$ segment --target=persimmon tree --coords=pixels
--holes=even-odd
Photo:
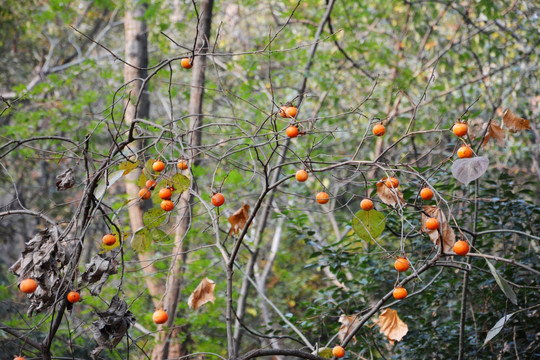
[[[266,356],[326,359],[334,357],[399,358],[528,358],[537,352],[538,294],[538,135],[533,119],[538,115],[538,97],[535,93],[538,34],[533,32],[537,9],[527,2],[479,3],[374,1],[364,4],[329,0],[312,5],[302,1],[239,4],[204,1],[187,4],[173,2],[80,3],[78,7],[57,2],[37,9],[53,21],[44,34],[48,42],[35,77],[6,81],[1,116],[4,133],[0,156],[5,203],[0,211],[3,236],[21,244],[2,259],[2,343],[11,357],[70,358],[142,358],[165,359],[201,356],[244,360]],[[23,5],[12,4],[10,22],[22,21]],[[28,45],[40,42],[28,34],[23,38]],[[244,22],[246,12],[257,21]],[[20,68],[30,73],[25,59]]]

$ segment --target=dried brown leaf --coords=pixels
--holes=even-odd
[[[401,192],[398,188],[390,188],[386,186],[383,179],[377,183],[377,194],[381,201],[389,206],[396,207],[397,204],[402,205],[406,203]]]
[[[518,116],[508,109],[505,110],[503,117],[503,123],[506,128],[511,132],[515,132],[523,130],[531,130],[530,121]]]
[[[439,230],[441,231],[443,238],[443,251],[447,252],[451,251],[455,242],[455,234],[452,228],[448,224],[446,218],[444,214],[438,207],[434,206],[425,206],[423,210],[421,222],[422,226],[422,231],[428,234],[431,240],[436,246],[440,246],[440,239]],[[425,224],[428,218],[435,218],[441,223],[439,229],[431,230],[426,228]]]
[[[196,310],[201,306],[208,302],[214,303],[215,299],[214,292],[215,282],[205,277],[190,296],[188,300],[188,306],[193,309]]]
[[[56,177],[56,186],[59,191],[63,191],[68,189],[72,187],[75,183],[75,179],[71,168],[69,168],[61,174]]]
[[[238,234],[245,226],[249,218],[249,214],[250,206],[247,204],[243,204],[241,208],[236,211],[235,213],[228,217],[228,220],[231,225],[230,233],[234,234]]]
[[[118,269],[118,261],[112,257],[108,257],[103,254],[96,254],[91,260],[90,264],[86,264],[86,271],[81,274],[81,283],[89,284],[88,288],[91,294],[95,296],[99,295],[102,287],[108,279],[109,276],[117,273]]]
[[[356,328],[356,327],[359,323],[358,316],[356,315],[351,315],[347,316],[345,315],[341,315],[338,321],[342,324],[338,332],[338,337],[340,340],[340,342],[343,342],[344,340],[351,331]],[[356,342],[356,338],[353,338],[354,342]]]
[[[408,327],[399,317],[396,310],[393,310],[387,307],[380,315],[377,323],[380,328],[380,332],[387,336],[390,343],[394,345],[394,341],[401,341],[408,331]]]
[[[481,145],[482,147],[486,146],[488,142],[491,138],[495,139],[500,146],[505,146],[504,137],[505,139],[505,132],[496,121],[491,121],[489,128],[487,132]]]

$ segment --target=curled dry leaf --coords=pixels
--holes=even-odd
[[[380,180],[382,181],[377,182],[377,194],[381,201],[386,204],[390,206],[395,207],[399,204],[400,206],[406,203],[401,192],[398,188],[390,188],[385,185],[384,180]]]
[[[208,302],[214,303],[215,299],[214,292],[215,282],[205,277],[190,296],[188,300],[188,306],[193,309],[196,310],[201,306]]]
[[[478,157],[457,159],[453,164],[451,170],[454,177],[461,182],[466,185],[475,180],[481,177],[487,170],[489,166],[489,159],[483,155]]]
[[[57,228],[49,228],[35,235],[25,246],[21,258],[10,267],[9,271],[18,277],[18,283],[27,278],[32,278],[37,282],[38,286],[35,292],[27,295],[30,301],[30,305],[27,313],[30,318],[34,311],[38,313],[46,310],[54,304],[58,293],[65,291],[66,284],[62,282],[63,274],[63,270],[68,264],[70,259],[70,255],[69,247],[65,246],[65,242],[59,242]]]
[[[503,115],[503,123],[506,128],[511,132],[515,132],[523,130],[531,130],[530,121],[518,116],[508,109],[507,108]]]
[[[341,315],[338,321],[338,322],[342,324],[338,332],[338,337],[340,340],[340,342],[343,342],[344,340],[351,331],[356,328],[356,327],[359,323],[358,316],[356,315],[351,315],[347,316],[345,315]],[[356,344],[356,338],[353,338],[353,340]]]
[[[443,252],[447,253],[451,251],[455,242],[455,234],[453,230],[449,225],[444,214],[438,207],[434,206],[425,206],[423,210],[421,222],[422,226],[422,231],[428,234],[431,240],[436,246],[440,246],[440,239],[439,230],[441,230],[443,238]],[[428,229],[425,225],[426,222],[429,217],[435,218],[439,221],[441,225],[437,231],[437,229],[433,230]]]
[[[75,183],[75,179],[71,168],[69,168],[61,174],[56,177],[56,186],[59,191],[63,191],[68,189],[72,187]]]
[[[504,146],[505,144],[504,140],[505,136],[505,132],[496,121],[491,121],[490,125],[489,123],[489,128],[487,132],[481,145],[482,147],[486,146],[488,142],[491,138],[495,139],[500,146]]]
[[[92,323],[91,330],[98,345],[90,354],[92,359],[96,359],[100,352],[105,349],[112,350],[123,338],[126,334],[128,330],[135,321],[133,314],[128,309],[127,303],[123,300],[121,300],[115,295],[112,299],[109,308],[104,312],[97,312],[98,319]]]
[[[96,254],[91,260],[90,264],[86,264],[86,271],[81,274],[81,283],[89,284],[89,290],[92,295],[96,296],[100,294],[102,286],[104,285],[110,275],[116,274],[118,270],[118,261],[111,257],[107,257],[103,254]]]
[[[377,324],[380,328],[380,332],[387,336],[390,343],[394,345],[394,341],[401,341],[408,331],[408,327],[399,317],[396,310],[393,310],[387,307],[380,315],[378,319]]]
[[[241,208],[236,211],[235,213],[228,217],[228,220],[231,225],[230,233],[234,234],[238,234],[245,226],[249,218],[249,214],[250,206],[244,203]]]

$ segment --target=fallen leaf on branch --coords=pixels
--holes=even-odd
[[[506,128],[511,132],[515,132],[523,130],[531,130],[530,121],[518,116],[508,109],[507,108],[503,115],[503,123]]]
[[[342,324],[338,332],[338,337],[340,340],[342,343],[347,336],[359,323],[358,316],[356,315],[351,315],[347,316],[345,315],[341,315],[338,321],[338,322]],[[353,338],[353,340],[356,344],[356,338]]]
[[[247,204],[243,204],[241,208],[236,211],[235,213],[228,217],[228,220],[231,225],[230,233],[234,234],[238,234],[245,226],[249,218],[249,214],[250,206]]]
[[[487,145],[488,141],[492,138],[497,140],[497,142],[500,146],[504,146],[505,144],[504,140],[505,136],[505,132],[496,121],[491,121],[490,125],[485,137],[481,145],[483,147]]]
[[[421,222],[422,226],[422,231],[428,234],[431,240],[436,246],[440,246],[440,237],[439,230],[441,231],[443,238],[443,252],[450,252],[453,248],[455,241],[455,234],[452,228],[448,224],[446,218],[444,214],[438,207],[434,206],[425,206],[423,210]],[[439,229],[432,230],[428,229],[425,225],[428,218],[436,218],[440,223]]]
[[[68,189],[72,187],[75,183],[75,179],[71,168],[69,168],[61,174],[56,177],[56,186],[59,191],[63,191]]]
[[[452,171],[452,175],[459,181],[466,185],[475,180],[481,177],[487,170],[489,166],[489,159],[483,155],[478,157],[457,159],[453,164],[451,169]]]
[[[380,328],[380,332],[387,336],[390,343],[393,345],[395,341],[401,341],[408,331],[408,327],[399,317],[396,310],[393,310],[387,307],[380,315],[378,319],[377,324]]]
[[[214,303],[215,299],[214,292],[215,282],[205,277],[190,296],[188,300],[188,306],[193,309],[196,310],[201,306],[208,302]]]
[[[397,204],[402,205],[406,203],[401,192],[398,188],[390,188],[385,185],[385,178],[377,182],[377,194],[381,201],[389,206],[396,207]]]

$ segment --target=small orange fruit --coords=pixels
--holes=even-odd
[[[168,319],[168,315],[167,314],[164,310],[160,309],[161,310],[156,310],[153,314],[153,321],[157,324],[162,324],[166,323]]]
[[[440,224],[438,220],[434,218],[428,218],[425,223],[426,228],[430,230],[435,230],[439,228]]]
[[[102,239],[103,244],[107,246],[111,246],[115,244],[116,240],[116,237],[112,234],[106,234]]]
[[[420,197],[424,200],[426,200],[428,201],[432,199],[434,195],[433,191],[429,188],[423,188],[420,193]]]
[[[293,106],[291,106],[286,108],[285,112],[288,118],[295,118],[297,114],[297,108]]]
[[[188,69],[192,68],[193,64],[193,62],[188,58],[182,58],[181,61],[181,65],[184,69]]]
[[[212,204],[216,207],[219,207],[224,204],[225,200],[224,195],[221,193],[216,193],[212,196],[211,200]]]
[[[140,189],[139,194],[139,198],[145,200],[151,197],[151,190],[150,192],[149,188],[142,188],[144,189]]]
[[[397,188],[399,185],[399,181],[398,179],[394,177],[389,177],[391,178],[387,179],[385,183],[387,187],[392,188]]]
[[[369,211],[373,209],[374,205],[372,200],[368,199],[363,199],[360,204],[362,210],[367,211]]]
[[[299,131],[297,127],[292,125],[286,129],[286,133],[288,137],[293,138],[297,137],[299,133]]]
[[[396,287],[393,292],[393,297],[398,300],[406,298],[407,294],[408,294],[406,289],[402,287]]]
[[[187,161],[183,160],[179,160],[177,164],[178,169],[180,170],[184,170],[188,169],[188,165]]]
[[[171,190],[167,188],[164,188],[160,190],[158,196],[163,200],[170,200],[172,194]]]
[[[301,182],[305,182],[308,178],[308,173],[304,170],[298,170],[296,173],[296,177],[297,181]]]
[[[456,122],[453,127],[452,129],[454,134],[459,137],[462,137],[466,135],[468,130],[468,128],[466,124],[458,122]]]
[[[153,163],[153,170],[157,172],[161,172],[165,167],[165,164],[160,160],[158,160]]]
[[[283,105],[280,109],[279,114],[282,118],[286,118],[287,116],[286,112],[287,106]]]
[[[463,146],[458,149],[457,154],[459,158],[468,158],[472,157],[472,150],[470,147],[466,146]]]
[[[375,136],[381,136],[385,134],[385,129],[384,125],[380,124],[378,124],[373,127],[372,131]]]
[[[148,189],[153,190],[155,187],[157,183],[155,180],[147,180],[145,184],[145,187]]]
[[[37,283],[34,279],[28,278],[29,279],[24,279],[19,285],[20,291],[27,294],[32,293],[37,289]]]
[[[341,346],[337,345],[332,350],[333,355],[337,358],[341,358],[344,357],[345,353],[345,349]]]
[[[325,192],[319,192],[316,196],[317,203],[324,204],[328,203],[329,199],[329,195]]]
[[[394,264],[395,269],[400,272],[404,272],[408,270],[410,266],[410,265],[407,259],[403,257],[398,257]]]
[[[174,207],[174,203],[172,201],[168,200],[163,200],[160,205],[161,208],[165,211],[172,211]]]
[[[454,251],[457,255],[463,256],[467,255],[469,251],[469,246],[467,242],[462,240],[455,242],[453,249]]]
[[[22,356],[18,356],[13,359],[15,360],[26,360],[26,358]]]
[[[81,298],[79,293],[74,291],[72,291],[68,293],[67,298],[68,301],[73,304],[74,303],[78,302],[80,299]]]

